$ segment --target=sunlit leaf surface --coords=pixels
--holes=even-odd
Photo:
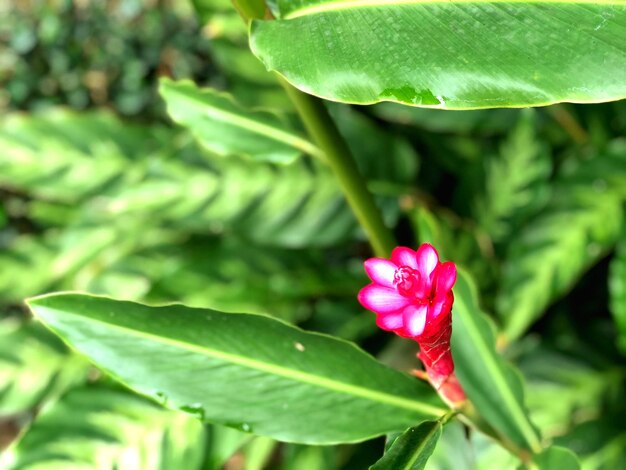
[[[322,444],[357,441],[410,426],[429,418],[441,416],[446,410],[429,386],[381,364],[350,343],[323,335],[308,333],[266,316],[223,313],[211,310],[191,309],[176,305],[158,308],[77,294],[61,294],[30,299],[29,305],[38,318],[75,348],[136,391],[159,400],[166,406],[191,413],[202,419],[285,441]]]
[[[595,102],[619,99],[626,96],[626,82],[623,77],[626,66],[626,6],[623,0],[604,1],[582,0],[563,1],[477,0],[278,0],[279,20],[252,22],[250,46],[268,69],[277,71],[303,91],[332,100],[363,104],[394,100],[409,105],[455,109],[534,106],[563,101]]]

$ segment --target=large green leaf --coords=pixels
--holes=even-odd
[[[56,398],[68,388],[86,378],[87,364],[76,356],[71,355],[58,339],[38,325],[32,323],[22,324],[9,318],[0,322],[0,416],[6,416],[24,412]]]
[[[436,445],[442,433],[442,423],[439,421],[427,421],[416,427],[410,428],[397,437],[389,449],[380,460],[370,467],[370,470],[423,470]]]
[[[203,455],[203,428],[198,421],[187,415],[164,410],[144,399],[119,390],[93,387],[86,387],[72,391],[42,412],[23,436],[3,457],[3,469],[10,470],[38,468],[59,469],[84,469],[88,468],[107,469],[167,470],[179,468],[199,469]]]
[[[182,81],[176,82],[163,78],[160,83],[160,94],[165,99],[170,116],[178,123],[188,128],[202,145],[218,155],[244,155],[258,160],[279,163],[290,163],[303,153],[321,157],[321,151],[290,127],[285,117],[265,111],[255,111],[249,110],[235,102],[231,96],[212,89],[200,89],[192,81]]]
[[[617,141],[612,149],[605,154],[596,156],[572,167],[564,169],[553,186],[553,193],[546,206],[537,216],[526,223],[509,245],[507,256],[503,265],[502,282],[497,302],[498,312],[503,320],[507,339],[516,339],[541,314],[550,302],[567,291],[584,271],[610,250],[618,239],[623,218],[623,203],[626,199],[626,147]]]
[[[455,300],[453,310],[453,318],[452,351],[458,377],[469,399],[484,419],[503,436],[520,448],[536,452],[541,451],[541,444],[537,432],[529,419],[524,404],[521,375],[501,358],[495,348],[495,328],[487,316],[481,312],[478,305],[476,289],[468,275],[460,270],[455,287]]]
[[[182,306],[154,307],[77,294],[61,294],[41,297],[29,301],[29,305],[38,318],[75,348],[135,390],[161,400],[166,406],[184,410],[206,420],[286,441],[309,443],[331,443],[357,441],[416,424],[427,418],[444,414],[440,401],[428,386],[382,365],[350,343],[323,335],[305,332],[269,317],[245,314],[228,314],[210,310],[191,309]]]
[[[595,102],[620,99],[626,96],[626,82],[622,79],[626,65],[626,43],[623,39],[626,26],[626,6],[623,0],[576,0],[566,1],[544,0],[527,1],[511,0],[278,0],[279,19],[274,21],[254,21],[251,26],[250,41],[252,50],[270,70],[275,70],[301,90],[332,100],[363,104],[385,101],[395,101],[411,105],[455,109],[536,106],[562,101]]]

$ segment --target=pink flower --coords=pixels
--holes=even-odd
[[[365,270],[373,282],[359,292],[358,299],[363,306],[377,314],[377,323],[382,329],[395,332],[400,336],[418,339],[421,335],[429,335],[442,318],[450,314],[453,301],[452,287],[456,279],[456,268],[453,262],[440,263],[437,251],[430,244],[423,244],[417,251],[404,247],[398,247],[393,250],[390,260],[379,258],[368,259],[365,263]]]
[[[422,244],[417,251],[404,247],[398,247],[393,250],[390,260],[379,258],[368,259],[365,263],[365,269],[372,282],[359,292],[358,299],[363,306],[377,314],[376,322],[382,329],[394,332],[402,337],[411,338],[420,344],[420,352],[418,356],[424,364],[429,380],[448,402],[457,403],[466,399],[454,374],[454,365],[450,351],[451,323],[451,312],[454,299],[452,288],[456,280],[456,266],[451,262],[441,263],[434,247],[429,244]]]

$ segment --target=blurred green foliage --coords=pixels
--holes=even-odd
[[[113,107],[119,114],[147,119],[163,116],[163,108],[156,91],[157,78],[164,75],[179,78],[192,76],[203,83],[216,74],[212,64],[208,39],[201,34],[201,26],[180,2],[165,2],[133,0],[106,1],[38,0],[26,1],[8,0],[0,5],[0,113],[12,109],[34,110],[55,105],[68,105],[77,109],[99,106]]]

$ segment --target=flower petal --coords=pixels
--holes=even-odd
[[[402,311],[397,313],[383,314],[377,316],[376,321],[377,325],[381,328],[388,331],[392,331],[403,327],[403,316]]]
[[[424,330],[426,321],[427,307],[426,305],[408,305],[403,311],[403,317],[405,329],[411,336],[419,336]]]
[[[406,266],[410,267],[414,269],[418,269],[418,266],[416,258],[416,252],[410,248],[404,247],[396,247],[393,251],[391,255],[391,261],[395,263],[398,266]]]
[[[439,266],[437,271],[436,286],[436,293],[440,295],[441,291],[446,292],[450,290],[453,286],[456,280],[457,273],[455,264],[451,262],[446,262]]]
[[[403,308],[409,304],[409,300],[398,293],[395,289],[381,286],[377,284],[371,284],[361,289],[358,295],[359,302],[367,309],[380,314],[394,312]]]
[[[437,266],[439,261],[438,254],[436,250],[432,245],[426,243],[421,245],[417,251],[416,258],[418,266],[418,269],[423,278],[432,280],[431,275]]]
[[[448,292],[435,298],[435,299],[429,308],[428,317],[432,319],[436,318],[443,313],[445,316],[451,313],[452,306],[454,301],[454,297],[452,291],[448,291]]]
[[[364,264],[366,272],[370,279],[376,283],[389,287],[393,287],[394,275],[398,266],[389,260],[380,258],[371,258],[366,260]]]

